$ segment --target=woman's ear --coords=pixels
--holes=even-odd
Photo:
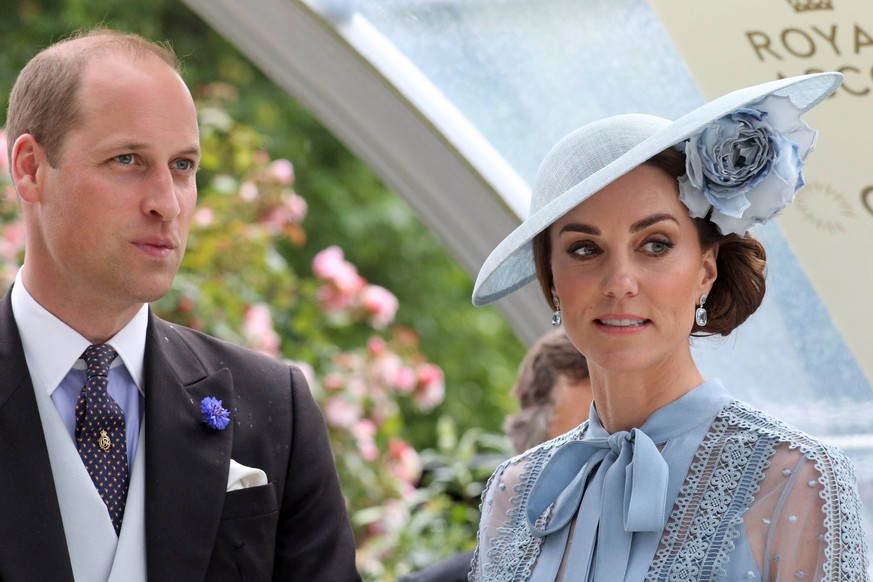
[[[700,283],[702,288],[702,292],[708,295],[718,275],[717,262],[717,257],[719,249],[719,245],[715,244],[703,251],[701,270],[701,279]]]
[[[11,164],[11,176],[17,193],[24,202],[31,203],[39,200],[40,167],[47,164],[45,153],[32,134],[23,134],[16,139],[12,149]]]

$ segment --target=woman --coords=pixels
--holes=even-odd
[[[764,297],[765,251],[746,230],[777,215],[803,184],[801,167],[816,138],[799,116],[831,94],[843,80],[838,73],[826,73],[780,80],[730,93],[673,122],[652,116],[623,115],[592,123],[568,135],[549,152],[538,173],[529,218],[497,247],[482,267],[474,292],[474,304],[488,304],[537,278],[559,324],[588,360],[594,397],[588,422],[503,464],[494,474],[483,497],[478,550],[473,565],[472,580],[603,581],[682,580],[867,580],[867,557],[852,466],[842,453],[730,397],[718,381],[704,379],[691,357],[689,335],[728,335],[757,309]]]

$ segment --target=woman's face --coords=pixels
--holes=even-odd
[[[708,292],[716,276],[715,250],[702,251],[695,226],[685,206],[678,199],[678,182],[660,168],[644,164],[623,176],[561,217],[550,227],[551,261],[555,294],[560,299],[563,321],[568,335],[593,366],[618,372],[656,371],[681,363],[690,357],[689,338],[699,297]]]

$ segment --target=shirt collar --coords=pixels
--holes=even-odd
[[[12,309],[19,331],[28,366],[35,389],[42,389],[51,395],[80,357],[90,342],[43,307],[32,297],[25,287],[22,276],[23,268],[18,272],[11,294]],[[143,393],[143,372],[145,343],[148,320],[148,305],[144,303],[131,320],[122,329],[106,342],[116,350],[120,360],[126,367],[140,392]]]

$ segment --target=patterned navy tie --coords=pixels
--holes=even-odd
[[[120,530],[125,507],[129,478],[124,412],[107,391],[110,365],[117,355],[116,351],[108,344],[96,344],[88,347],[82,356],[87,366],[87,378],[76,405],[76,437],[77,447],[84,464],[108,510],[117,535]]]

